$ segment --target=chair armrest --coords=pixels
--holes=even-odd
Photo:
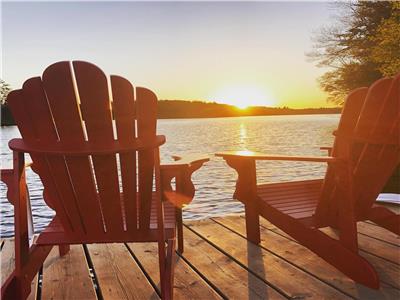
[[[2,181],[7,187],[7,197],[8,201],[12,204],[15,202],[13,198],[14,192],[16,187],[15,186],[13,178],[14,176],[14,169],[0,169],[0,181]],[[25,163],[25,168],[27,168],[31,167],[32,163],[30,161],[29,163]]]
[[[161,175],[161,179],[164,199],[173,203],[177,207],[181,207],[188,204],[192,201],[195,194],[195,189],[191,178],[192,174],[202,166],[205,162],[209,161],[209,155],[189,155],[184,157],[178,156],[172,156],[176,161],[171,163],[160,165]],[[174,192],[171,184],[172,178],[176,178],[176,189]]]
[[[191,154],[193,155],[179,156],[173,155],[172,158],[176,161],[161,165],[161,170],[170,169],[179,169],[187,167],[189,167],[200,164],[200,166],[204,163],[210,160],[210,159],[209,155],[199,154]]]
[[[17,152],[32,153],[60,156],[75,156],[98,155],[103,155],[119,153],[124,153],[141,150],[156,148],[164,144],[166,140],[164,135],[158,135],[153,139],[148,141],[137,138],[129,142],[112,141],[104,144],[98,144],[88,141],[84,141],[77,143],[68,143],[61,141],[46,145],[42,143],[27,143],[22,139],[18,138],[10,140],[9,144],[9,148]]]
[[[223,157],[225,160],[232,159],[244,159],[263,160],[267,160],[290,161],[295,161],[314,162],[318,162],[331,163],[335,162],[342,161],[341,159],[329,156],[325,157],[315,156],[295,156],[273,155],[269,155],[258,152],[246,151],[229,151],[225,152],[222,152],[214,154],[219,157]]]

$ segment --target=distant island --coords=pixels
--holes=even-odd
[[[314,108],[294,109],[286,107],[274,107],[252,106],[245,109],[240,109],[235,106],[226,104],[221,104],[212,102],[177,100],[160,100],[158,103],[158,119],[205,118],[232,117],[253,116],[293,115],[316,114],[337,114],[341,112],[341,107],[327,108]],[[7,105],[1,105],[1,126],[6,126],[15,125],[13,118]]]

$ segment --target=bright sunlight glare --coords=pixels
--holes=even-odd
[[[276,105],[276,101],[274,99],[267,90],[254,86],[227,86],[217,91],[212,95],[211,99],[216,102],[228,104],[233,105],[241,109],[244,109],[250,106],[266,106],[270,107]]]

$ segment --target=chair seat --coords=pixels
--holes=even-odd
[[[149,228],[143,229],[138,229],[107,234],[108,233],[80,235],[72,233],[66,233],[60,221],[56,216],[39,236],[37,239],[36,244],[46,245],[51,244],[99,243],[106,242],[108,243],[113,242],[127,242],[131,241],[133,242],[156,241],[158,236],[156,203],[157,199],[155,191],[153,192],[152,197],[150,220],[150,224]],[[164,221],[165,237],[166,239],[175,237],[176,215],[176,207],[171,203],[165,200],[164,205]],[[171,191],[169,194],[172,195]]]
[[[312,180],[289,182],[265,184],[257,185],[257,194],[261,202],[269,205],[283,213],[284,213],[296,219],[309,218],[313,216],[315,209],[317,205],[323,181],[323,179],[319,179],[317,180]]]

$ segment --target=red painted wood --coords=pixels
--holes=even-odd
[[[151,207],[151,202],[150,202],[153,186],[154,162],[154,150],[143,150],[138,152],[138,169],[139,213],[139,228],[148,228],[150,224],[149,219]],[[136,90],[136,105],[137,127],[137,134],[140,139],[152,139],[156,133],[157,100],[156,95],[148,89],[137,87]]]
[[[123,144],[132,142],[136,136],[136,124],[134,88],[128,80],[118,76],[111,76],[111,83],[113,102],[113,111],[116,124],[118,140]],[[137,217],[137,173],[136,152],[128,153],[120,154],[120,164],[122,179],[122,184],[124,196],[124,217],[126,221],[127,230],[138,228]]]
[[[25,152],[40,155],[46,155],[50,157],[59,156],[64,156],[73,157],[93,155],[104,155],[120,153],[124,154],[146,149],[159,147],[165,143],[165,136],[157,135],[153,140],[144,140],[136,138],[135,140],[129,142],[123,143],[117,140],[108,143],[100,146],[88,141],[84,141],[79,144],[62,141],[55,141],[55,143],[46,146],[39,142],[35,141],[27,143],[22,139],[18,138],[10,140],[9,145],[10,149],[20,152]],[[180,166],[181,169],[184,165]]]
[[[57,131],[60,140],[78,145],[84,142],[85,138],[75,88],[70,62],[61,62],[49,66],[43,73],[42,80]],[[102,216],[98,202],[96,190],[90,162],[88,157],[72,157],[66,156],[65,161],[70,176],[70,182],[74,189],[74,198],[68,198],[64,201],[74,201],[79,207],[79,212],[84,230],[89,234],[103,231],[103,225]],[[57,166],[54,166],[54,172],[58,171]]]
[[[81,111],[82,115],[85,120],[85,124],[88,140],[93,143],[100,145],[109,143],[114,141],[112,122],[111,105],[108,90],[107,79],[103,72],[96,66],[85,62],[74,61],[73,64],[77,84],[77,88],[79,95]],[[92,155],[92,158],[98,192],[103,214],[105,229],[108,234],[117,234],[124,230],[122,214],[122,210],[119,193],[119,185],[116,159],[116,155]]]
[[[373,267],[358,254],[357,229],[357,221],[369,219],[398,234],[400,228],[400,216],[386,209],[373,205],[377,196],[400,161],[400,74],[393,78],[387,78],[378,81],[368,88],[357,89],[347,97],[338,128],[335,133],[335,141],[329,157],[325,160],[329,164],[324,180],[310,180],[298,182],[290,182],[256,185],[248,180],[255,174],[255,159],[300,160],[318,161],[307,158],[276,156],[268,156],[257,153],[244,154],[229,152],[219,153],[239,174],[234,196],[247,206],[255,201],[259,214],[290,235],[357,282],[372,288],[379,288],[379,279]],[[339,229],[339,240],[332,239],[316,228],[330,226]],[[253,216],[246,215],[246,225],[248,229],[254,226]],[[258,242],[257,237],[248,234],[248,240]]]
[[[14,170],[2,171],[2,177],[10,188],[10,201],[15,205],[16,247],[16,269],[2,288],[4,299],[24,298],[29,294],[30,282],[54,244],[59,245],[61,256],[67,252],[70,244],[120,242],[159,242],[161,291],[165,299],[172,299],[173,265],[172,259],[175,246],[176,227],[177,221],[182,233],[182,218],[180,208],[174,205],[180,201],[189,202],[194,198],[194,187],[189,177],[209,158],[201,157],[183,158],[181,162],[163,168],[165,177],[161,186],[161,175],[159,151],[158,147],[165,142],[165,136],[156,136],[157,98],[153,92],[144,88],[135,89],[127,80],[117,76],[111,76],[111,91],[104,73],[100,69],[89,63],[77,61],[72,63],[60,62],[49,66],[44,72],[42,78],[38,77],[26,81],[22,89],[11,92],[8,98],[11,110],[23,138],[12,140],[9,144],[15,154]],[[24,152],[30,153],[33,160],[32,168],[40,177],[44,186],[44,197],[47,204],[56,211],[56,216],[29,249],[27,227],[27,202],[25,190],[24,164],[23,159]],[[170,182],[176,176],[180,191],[173,191]],[[116,137],[113,131],[113,117],[116,125]],[[121,169],[119,174],[117,156]]]

